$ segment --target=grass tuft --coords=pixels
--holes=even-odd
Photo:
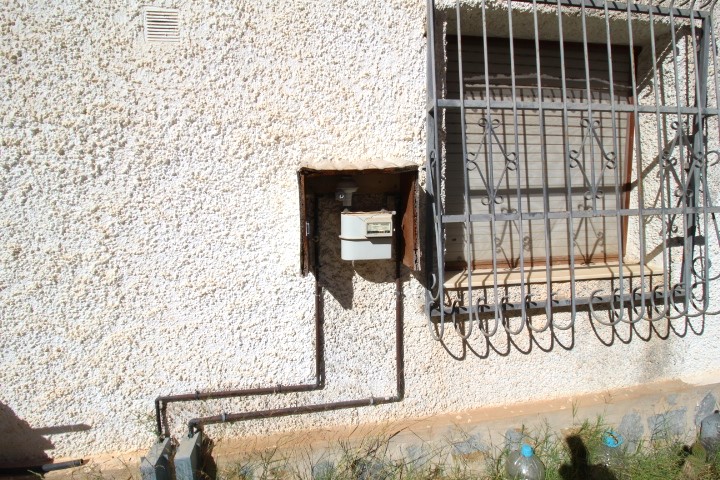
[[[505,461],[509,452],[505,446],[490,445],[477,454],[460,454],[452,447],[458,443],[448,440],[444,448],[424,443],[419,448],[405,449],[403,456],[397,457],[398,448],[390,448],[394,434],[365,438],[358,443],[340,442],[334,456],[313,457],[312,452],[305,452],[305,466],[298,466],[297,455],[284,456],[276,449],[260,453],[244,462],[230,466],[219,473],[219,480],[263,480],[286,479],[309,480],[508,480],[505,471]],[[533,429],[521,428],[522,441],[533,446],[536,453],[546,466],[546,480],[720,480],[720,455],[710,458],[698,442],[688,446],[680,439],[674,439],[667,435],[641,445],[637,452],[623,450],[610,467],[601,464],[602,436],[610,427],[600,418],[584,421],[561,433],[553,431],[547,423]]]

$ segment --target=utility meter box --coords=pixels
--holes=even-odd
[[[351,212],[347,211],[341,213],[341,259],[346,260],[368,260],[391,259],[394,230],[393,225],[393,217],[395,212],[382,211],[366,212]]]

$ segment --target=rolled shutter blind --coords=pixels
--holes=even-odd
[[[593,208],[593,185],[597,190],[594,208],[600,210],[623,208],[627,180],[627,154],[631,114],[616,111],[614,129],[611,112],[592,111],[592,130],[588,111],[568,111],[565,123],[562,108],[544,106],[542,116],[539,109],[520,109],[515,120],[512,108],[491,108],[489,117],[486,109],[466,109],[466,143],[468,156],[479,168],[469,172],[471,214],[491,214],[485,182],[492,180],[497,189],[496,214],[509,213],[586,211]],[[450,267],[466,263],[465,239],[470,234],[474,267],[491,266],[494,250],[500,267],[517,267],[523,250],[525,264],[566,263],[573,254],[576,262],[592,263],[616,260],[623,237],[622,224],[615,216],[549,220],[550,245],[546,251],[545,220],[511,221],[496,219],[494,233],[490,221],[473,222],[471,232],[465,232],[463,224],[447,224],[445,262]],[[515,40],[514,51],[516,89],[513,99],[510,49],[508,39],[488,39],[488,83],[491,101],[559,103],[563,102],[559,43],[543,42],[540,53],[542,99],[538,98],[535,42]],[[464,214],[464,185],[460,109],[447,109],[446,114],[446,180],[445,205],[447,214]],[[482,38],[463,37],[463,67],[466,99],[485,100],[486,94]],[[583,44],[565,43],[566,91],[568,104],[588,102]],[[590,45],[589,52],[591,103],[607,104],[611,102],[607,49],[605,45]],[[612,46],[614,103],[627,104],[630,99],[630,51],[628,47]],[[447,98],[459,98],[456,38],[448,37]],[[506,156],[515,160],[514,170],[506,168]],[[495,135],[487,135],[490,120]],[[544,199],[543,185],[547,186],[547,203]]]

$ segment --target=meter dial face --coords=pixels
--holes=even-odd
[[[367,222],[366,227],[366,234],[369,236],[381,236],[390,235],[392,232],[392,226],[391,222]]]

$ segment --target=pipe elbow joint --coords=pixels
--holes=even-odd
[[[188,437],[191,437],[196,433],[200,432],[202,429],[201,425],[198,419],[194,418],[194,419],[189,420],[187,425],[188,427]]]

